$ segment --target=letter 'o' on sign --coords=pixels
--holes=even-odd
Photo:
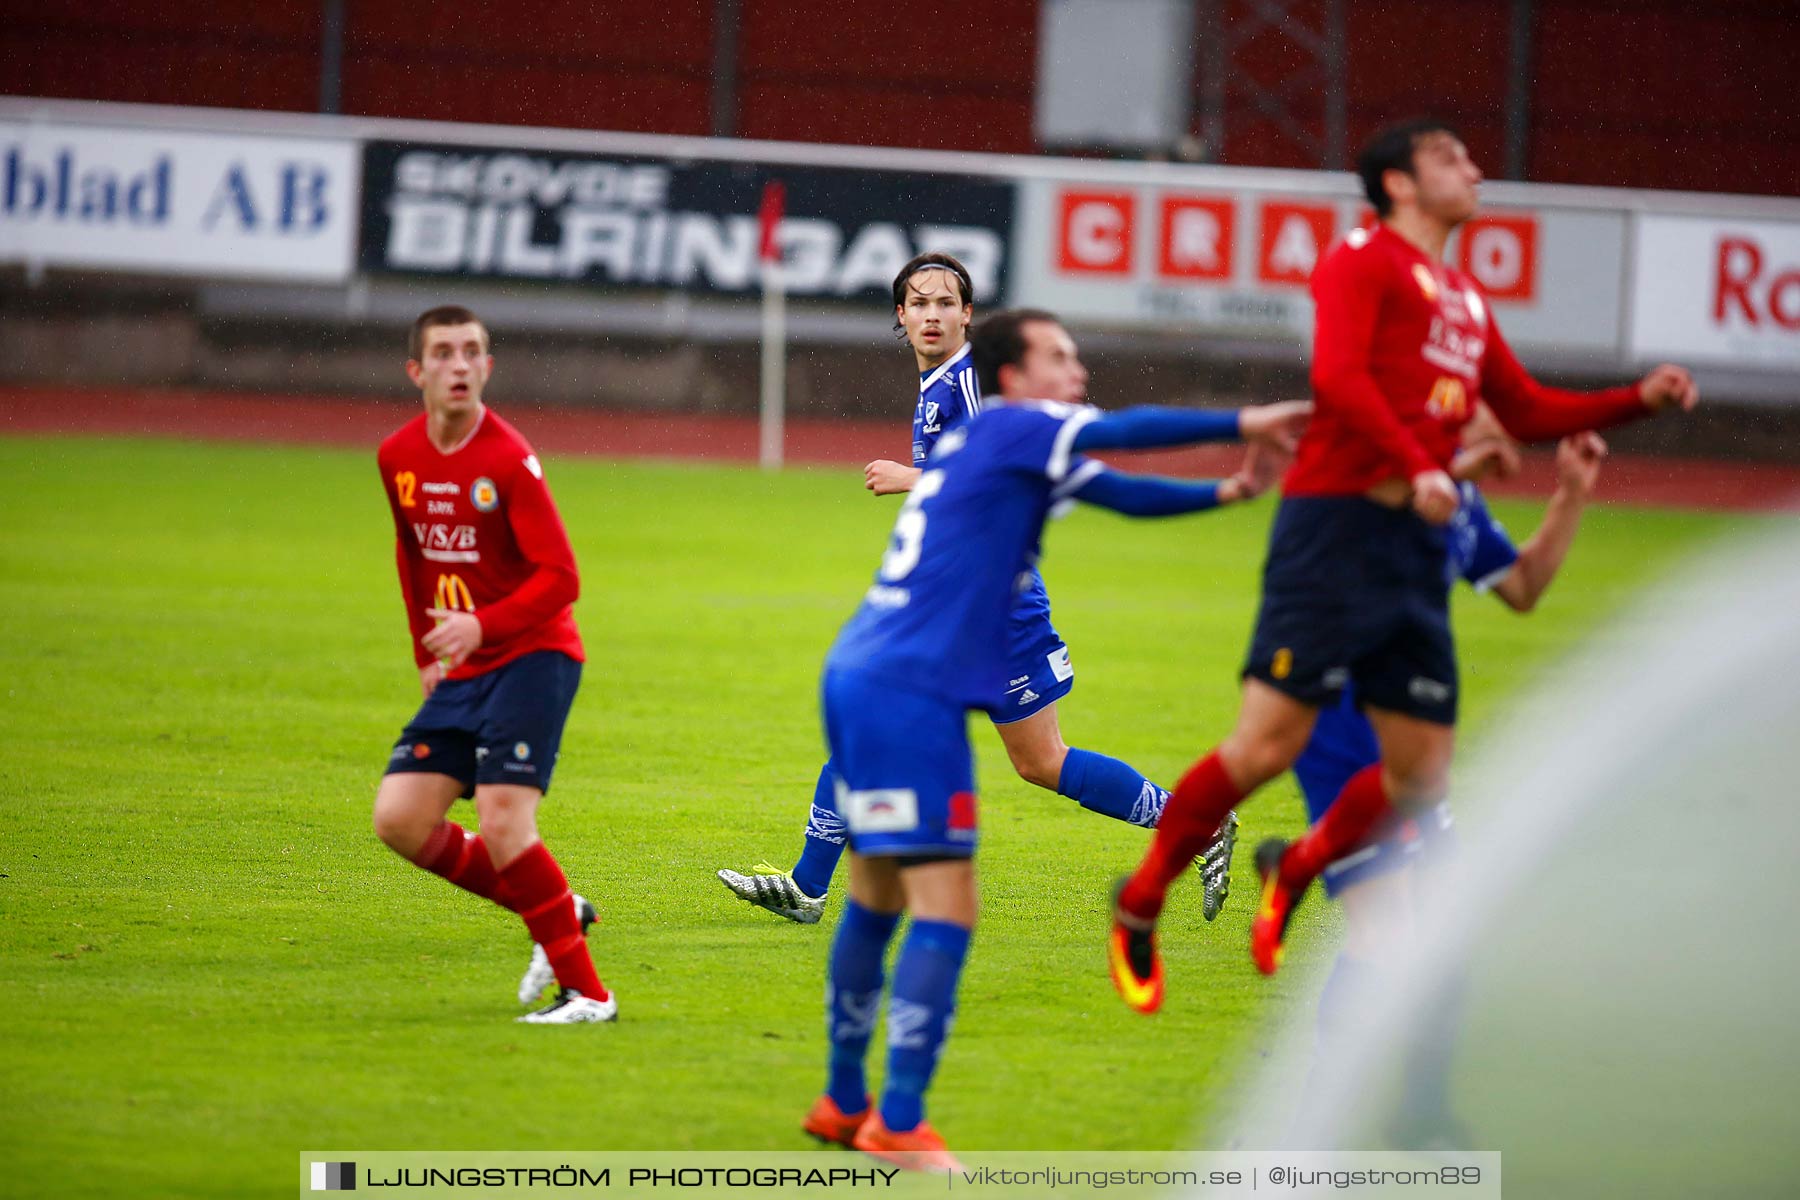
[[[1536,290],[1537,224],[1534,216],[1484,215],[1468,222],[1462,229],[1458,251],[1459,264],[1492,299],[1520,302],[1533,301]]]
[[[1092,274],[1127,275],[1132,271],[1136,197],[1130,192],[1064,192],[1059,196],[1056,266],[1062,272]]]
[[[1235,209],[1232,200],[1194,197],[1168,196],[1161,201],[1159,236],[1158,272],[1163,277],[1181,279],[1230,280],[1233,273],[1233,248],[1235,236]]]

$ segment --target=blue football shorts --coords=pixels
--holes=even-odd
[[[859,855],[895,857],[972,857],[978,839],[973,757],[967,734],[967,711],[956,703],[895,685],[891,680],[855,669],[827,668],[821,680],[821,707],[835,780],[835,805],[846,826],[850,848]]]

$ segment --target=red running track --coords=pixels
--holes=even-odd
[[[416,398],[385,402],[343,398],[116,388],[0,387],[0,434],[145,436],[366,448],[372,454],[377,443],[418,411]],[[513,418],[537,449],[547,454],[755,461],[759,452],[757,421],[743,416],[644,413],[499,404],[495,408]],[[1609,460],[1601,481],[1601,498],[1631,503],[1735,511],[1800,511],[1800,466],[1619,455]],[[786,455],[791,462],[853,468],[880,456],[905,461],[909,453],[908,414],[897,408],[893,421],[800,419],[787,422]],[[1205,446],[1195,450],[1123,456],[1134,469],[1193,476],[1223,476],[1236,468],[1237,450]],[[1490,494],[1542,498],[1554,487],[1554,466],[1548,452],[1530,453],[1519,478],[1487,487]]]

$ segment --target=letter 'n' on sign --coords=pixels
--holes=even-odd
[[[1231,199],[1170,195],[1161,200],[1158,271],[1161,276],[1175,279],[1228,280],[1233,276],[1233,251],[1235,235],[1235,205]]]

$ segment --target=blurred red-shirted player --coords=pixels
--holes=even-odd
[[[1162,1003],[1163,977],[1153,934],[1169,885],[1211,838],[1221,819],[1248,794],[1289,768],[1307,742],[1321,707],[1335,704],[1351,683],[1380,742],[1381,762],[1353,776],[1318,825],[1290,846],[1273,840],[1257,850],[1264,898],[1252,926],[1252,955],[1261,971],[1273,973],[1294,907],[1320,869],[1353,848],[1390,807],[1419,813],[1444,799],[1452,753],[1459,684],[1448,614],[1447,523],[1459,496],[1447,471],[1463,426],[1484,399],[1511,435],[1531,441],[1570,434],[1673,408],[1690,409],[1698,397],[1687,371],[1663,364],[1632,386],[1582,394],[1545,387],[1526,375],[1501,336],[1489,305],[1472,279],[1441,261],[1449,235],[1477,212],[1481,173],[1452,129],[1433,121],[1414,121],[1379,132],[1358,158],[1363,189],[1381,220],[1371,229],[1355,231],[1321,260],[1311,283],[1316,306],[1312,378],[1316,409],[1283,486],[1263,575],[1262,603],[1243,673],[1242,702],[1233,732],[1178,783],[1143,862],[1117,894],[1109,955],[1112,978],[1130,1007],[1150,1013]]]
[[[406,372],[423,394],[424,412],[381,443],[377,459],[397,531],[397,566],[425,700],[394,746],[374,807],[374,829],[387,845],[417,865],[520,915],[536,945],[520,990],[520,1003],[530,1003],[553,979],[562,986],[553,1003],[519,1020],[550,1025],[614,1020],[618,1005],[595,972],[584,935],[596,912],[570,885],[536,830],[535,811],[550,782],[564,725],[579,682],[584,654],[570,609],[580,587],[574,556],[536,456],[521,435],[481,402],[493,364],[487,330],[469,310],[448,305],[422,313],[412,328]],[[454,801],[473,795],[482,833],[472,835],[446,817]]]

